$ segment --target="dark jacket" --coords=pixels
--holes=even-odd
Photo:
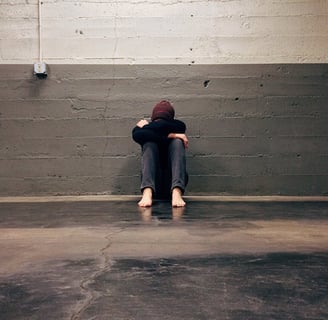
[[[153,142],[165,145],[171,140],[167,136],[171,133],[185,133],[186,129],[185,123],[179,120],[173,119],[175,120],[169,120],[159,119],[154,121],[153,121],[146,125],[141,128],[137,126],[132,130],[132,136],[134,141],[141,145],[147,142]]]

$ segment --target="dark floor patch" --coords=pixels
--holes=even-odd
[[[86,310],[80,319],[91,319],[97,314],[102,315],[96,319],[108,319],[105,315],[111,314],[113,319],[220,319],[241,320],[245,319],[254,320],[273,319],[324,320],[328,319],[328,254],[324,253],[312,254],[296,254],[277,253],[260,256],[244,256],[240,255],[208,257],[189,259],[127,260],[117,261],[110,271],[99,276],[92,285],[92,290],[99,291],[99,298]]]
[[[87,278],[93,271],[96,267],[96,262],[90,259],[77,261],[69,260],[60,262],[59,260],[45,265],[38,271],[26,270],[26,273],[15,274],[9,277],[0,277],[0,319],[3,320],[45,320],[55,320],[70,319],[72,312],[77,303],[85,298],[85,294],[80,287],[81,278]]]

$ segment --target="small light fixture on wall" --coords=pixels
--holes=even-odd
[[[47,70],[46,65],[45,63],[40,61],[41,62],[34,63],[34,74],[40,79],[45,79],[47,76]]]

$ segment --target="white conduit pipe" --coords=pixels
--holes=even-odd
[[[41,8],[42,4],[42,1],[40,0],[38,2],[38,15],[39,33],[39,62],[42,62],[42,15],[41,17],[42,12]]]

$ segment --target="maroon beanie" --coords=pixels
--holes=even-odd
[[[173,120],[175,115],[175,111],[172,105],[168,101],[164,100],[162,100],[154,106],[152,113],[151,120],[153,121],[157,119]]]

